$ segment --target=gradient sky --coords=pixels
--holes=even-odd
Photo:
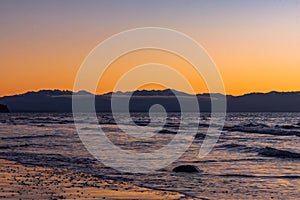
[[[286,91],[300,91],[300,0],[258,0],[246,1],[220,0],[216,1],[210,0],[152,1],[108,0],[104,1],[88,0],[18,0],[0,0],[0,53],[1,57],[0,62],[1,75],[0,80],[0,96],[22,93],[29,90],[50,89],[58,88],[72,90],[76,74],[83,60],[97,44],[112,35],[125,30],[138,27],[153,26],[175,29],[192,37],[206,49],[217,65],[222,76],[227,94],[238,95],[251,92]],[[112,82],[109,78],[100,82],[98,93],[110,91]],[[107,77],[113,77],[116,72],[124,71],[123,66],[129,63],[128,59],[117,65]],[[206,88],[200,80],[198,93],[207,92]],[[191,70],[182,66],[188,76],[193,76]],[[137,54],[132,59],[144,57]],[[122,89],[131,89],[129,84]],[[176,89],[182,89],[179,84]]]

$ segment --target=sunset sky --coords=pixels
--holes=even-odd
[[[84,59],[92,49],[102,41],[114,34],[128,29],[151,26],[168,28],[180,31],[190,36],[205,48],[218,67],[224,82],[226,93],[236,95],[252,92],[285,91],[300,91],[300,0],[262,0],[242,1],[200,0],[140,1],[88,0],[84,1],[80,0],[0,0],[0,7],[0,53],[1,57],[0,62],[1,75],[0,80],[0,96],[16,94],[39,89],[63,89],[72,90],[77,71]],[[131,65],[157,61],[172,65],[180,69],[191,81],[193,85],[197,85],[197,93],[208,92],[200,77],[195,79],[193,71],[176,57],[162,53],[145,51],[143,52],[136,52],[115,62],[104,78],[100,81],[97,93],[104,93],[111,90],[117,78]],[[124,83],[122,90],[131,90],[130,83]],[[173,89],[184,90],[180,85]]]

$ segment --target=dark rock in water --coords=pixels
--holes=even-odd
[[[300,154],[298,153],[296,153],[284,150],[279,150],[274,148],[268,147],[266,147],[264,148],[259,151],[259,155],[271,157],[284,158],[300,158]]]
[[[5,105],[0,104],[0,113],[9,113],[9,110],[7,106]]]
[[[193,173],[197,173],[201,172],[198,168],[198,167],[190,165],[183,165],[175,167],[172,171],[174,172],[178,172]]]

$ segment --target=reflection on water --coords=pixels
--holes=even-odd
[[[281,199],[295,199],[300,198],[300,113],[234,113],[228,114],[223,132],[213,151],[206,158],[199,159],[197,156],[208,126],[210,117],[207,113],[200,116],[200,124],[190,120],[189,125],[199,126],[197,136],[189,150],[178,160],[164,169],[149,174],[136,174],[122,173],[101,164],[91,156],[82,144],[75,130],[71,114],[35,113],[23,114],[0,114],[0,157],[26,164],[62,167],[82,171],[96,175],[131,182],[138,185],[162,189],[178,191],[201,198],[209,198],[244,199],[249,198],[264,199],[268,198]],[[120,115],[118,121],[122,123],[117,125],[110,114],[98,114],[99,124],[91,123],[87,115],[81,122],[86,131],[93,134],[100,125],[111,141],[124,149],[139,152],[147,152],[158,149],[167,144],[179,130],[180,116],[177,112],[171,114],[162,128],[160,124],[151,123],[150,132],[154,133],[153,137],[140,139],[129,136],[120,130],[125,128],[133,133],[137,130],[129,124],[129,120]],[[172,172],[172,168],[182,164],[191,164],[199,167],[203,172],[198,174],[177,174]],[[136,113],[131,116],[136,125],[145,126],[149,124],[149,119],[147,115],[142,113]],[[157,114],[156,119],[157,123],[164,120]],[[154,165],[160,160],[152,160]]]

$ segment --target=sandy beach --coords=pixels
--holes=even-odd
[[[33,167],[25,166],[8,160],[0,159],[0,198],[9,199],[188,199],[184,195],[179,193],[156,190],[146,188],[138,187],[126,182],[118,182],[114,180],[103,180],[84,173],[76,173],[65,169],[57,168]]]

